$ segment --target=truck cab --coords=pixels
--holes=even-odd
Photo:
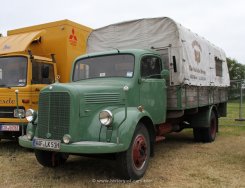
[[[57,81],[64,83],[69,82],[72,63],[77,56],[85,53],[86,41],[88,35],[91,31],[91,29],[87,27],[68,20],[59,21],[22,28],[8,31],[8,36],[0,38],[0,139],[16,139],[25,133],[27,122],[25,118],[25,111],[30,108],[36,110],[38,109],[38,105],[39,93],[42,88]]]
[[[63,162],[67,159],[67,154],[111,154],[118,155],[119,164],[124,168],[123,161],[127,161],[127,168],[131,168],[124,174],[128,178],[132,178],[137,179],[143,176],[149,161],[149,157],[153,152],[153,145],[155,141],[155,125],[166,122],[166,86],[165,77],[167,77],[167,72],[164,68],[162,60],[158,53],[148,50],[126,50],[87,55],[77,58],[73,67],[72,82],[67,84],[54,83],[42,90],[40,94],[38,115],[34,110],[30,110],[30,122],[27,128],[27,135],[19,137],[19,142],[21,146],[27,147],[35,149],[35,153],[38,161],[45,166],[57,165]],[[134,157],[127,157],[132,154]]]
[[[0,139],[13,139],[17,138],[25,132],[25,127],[23,126],[27,124],[25,117],[25,110],[31,108],[37,110],[38,101],[39,93],[42,88],[47,85],[55,82],[55,78],[57,74],[56,64],[49,58],[20,54],[16,54],[6,55],[1,56],[0,59],[0,107],[1,111],[0,112]],[[17,97],[15,91],[19,91]]]

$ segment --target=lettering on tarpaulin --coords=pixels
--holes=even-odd
[[[202,69],[189,65],[189,70],[193,72],[199,73],[203,75],[206,75],[206,71]]]
[[[197,79],[197,77],[195,75],[191,74],[190,77],[192,79]]]

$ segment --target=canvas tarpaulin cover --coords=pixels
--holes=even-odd
[[[116,49],[128,49],[132,48],[141,49],[154,49],[161,54],[164,52],[166,60],[166,51],[167,53],[167,63],[166,68],[170,69],[170,85],[179,85],[184,84],[200,86],[216,86],[225,87],[229,86],[229,77],[225,54],[222,49],[215,46],[203,38],[192,32],[178,23],[171,19],[166,17],[162,17],[158,18],[151,18],[135,20],[114,24],[94,30],[89,36],[87,44],[87,53],[101,52]]]

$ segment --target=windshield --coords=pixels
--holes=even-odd
[[[86,79],[105,77],[133,77],[134,67],[134,56],[130,54],[115,54],[113,55],[94,57],[79,60],[76,62],[73,77],[73,81],[76,81]]]
[[[20,86],[24,86],[26,85],[27,69],[27,58],[23,57],[1,57],[0,60],[0,87],[9,87]]]

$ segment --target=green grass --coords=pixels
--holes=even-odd
[[[224,117],[220,118],[219,123],[220,125],[233,126],[245,126],[245,121],[236,121],[236,119],[239,119],[240,111],[240,103],[237,99],[236,101],[229,101],[227,107],[227,117]],[[242,118],[245,119],[245,100],[242,105]],[[243,127],[242,129],[244,129]]]
[[[236,100],[237,101],[232,100],[234,101],[229,101],[227,107],[227,117],[223,117],[219,119],[219,136],[244,136],[245,134],[245,121],[236,121],[236,119],[239,119],[239,113],[240,101]],[[245,101],[242,106],[243,113],[242,114],[242,118],[245,118]]]
[[[238,122],[234,120],[239,115],[238,110],[239,104],[236,100],[228,103],[228,117],[220,118],[220,123],[219,132],[215,141],[211,143],[197,143],[193,141],[192,129],[187,129],[179,133],[173,133],[167,136],[166,140],[160,142],[155,145],[155,156],[150,159],[149,166],[145,175],[140,181],[129,183],[123,183],[115,182],[118,178],[117,173],[117,166],[115,161],[106,160],[94,158],[88,158],[76,156],[71,156],[65,165],[55,168],[46,168],[41,166],[37,161],[33,152],[20,147],[17,142],[2,140],[0,143],[0,166],[1,170],[0,183],[0,187],[6,187],[10,188],[25,187],[29,188],[36,187],[40,188],[53,187],[77,188],[84,187],[98,188],[105,187],[116,187],[121,188],[128,187],[132,188],[145,187],[161,187],[172,188],[181,187],[185,188],[194,187],[245,187],[245,183],[244,179],[245,175],[245,122]],[[105,183],[111,180],[115,180],[114,183]]]

